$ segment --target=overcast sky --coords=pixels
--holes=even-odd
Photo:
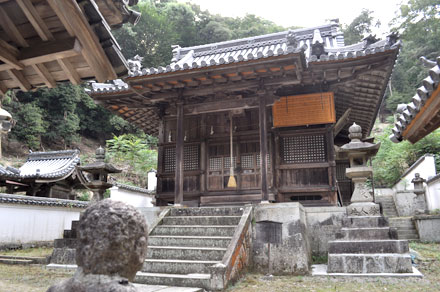
[[[214,14],[218,13],[223,16],[230,16],[232,17],[243,16],[248,13],[256,15],[272,21],[279,25],[286,27],[294,26],[309,27],[325,24],[328,19],[339,18],[341,23],[348,24],[357,16],[361,13],[362,9],[364,8],[374,11],[373,16],[380,20],[382,25],[378,34],[389,31],[388,24],[394,16],[399,7],[402,0],[332,0],[303,0],[299,1],[295,0],[196,0],[189,0],[192,2],[200,5],[203,10],[207,10]]]

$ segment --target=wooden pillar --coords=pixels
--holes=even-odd
[[[177,125],[176,130],[177,128],[176,139],[176,148],[175,152],[176,156],[175,173],[175,187],[174,206],[182,206],[183,202],[183,185],[184,175],[183,170],[184,172],[183,166],[184,144],[183,121],[183,103],[177,103]]]
[[[260,140],[260,162],[261,184],[262,202],[267,203],[269,202],[269,197],[267,179],[267,155],[268,151],[267,142],[267,123],[266,100],[266,95],[260,95],[259,102],[259,118]]]
[[[200,147],[200,168],[201,172],[200,179],[200,191],[202,195],[206,193],[207,187],[206,181],[207,177],[207,161],[206,148],[207,133],[206,116],[207,115],[203,114],[200,119],[200,142],[201,140]]]

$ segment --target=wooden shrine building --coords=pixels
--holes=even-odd
[[[172,63],[164,67],[134,70],[123,82],[119,80],[111,84],[94,83],[90,93],[96,101],[148,133],[159,137],[157,204],[162,206],[170,203],[206,206],[266,201],[279,202],[299,201],[307,205],[337,205],[339,200],[349,201],[351,194],[351,182],[344,176],[348,161],[339,160],[335,149],[348,141],[348,126],[354,122],[362,126],[364,137],[368,136],[372,128],[399,50],[397,35],[391,35],[385,40],[378,40],[371,36],[356,45],[345,46],[337,21],[326,25],[186,48],[174,47]],[[237,187],[228,187],[232,162]],[[338,188],[343,199],[338,199]]]

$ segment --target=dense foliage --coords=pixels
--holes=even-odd
[[[379,187],[390,187],[397,182],[406,169],[414,163],[419,158],[425,154],[435,154],[436,166],[437,171],[440,171],[440,128],[415,144],[412,144],[406,141],[396,144],[389,139],[391,132],[392,124],[386,128],[384,132],[377,136],[377,141],[381,143],[380,149],[373,161],[375,185]]]
[[[122,119],[112,114],[100,106],[96,105],[88,94],[85,93],[83,88],[66,83],[60,85],[56,88],[52,89],[40,89],[34,92],[9,92],[3,100],[3,107],[11,113],[16,123],[8,137],[14,138],[26,144],[30,149],[37,150],[46,145],[50,145],[50,148],[63,148],[70,147],[73,142],[77,142],[81,136],[90,137],[99,140],[104,141],[114,135],[129,131],[133,132],[135,129]]]
[[[139,186],[146,186],[147,182],[147,175],[149,171],[157,168],[157,153],[156,149],[157,143],[157,139],[154,137],[143,134],[143,135],[124,134],[119,136],[115,136],[111,139],[107,140],[108,155],[112,162],[124,170],[118,177],[125,182],[132,182]]]

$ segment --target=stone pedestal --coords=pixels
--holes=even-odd
[[[367,165],[367,161],[378,151],[380,145],[360,141],[361,136],[361,128],[355,124],[349,128],[351,142],[341,147],[341,152],[345,153],[350,160],[350,167],[346,171],[346,176],[353,180],[355,187],[351,200],[351,204],[347,207],[347,218],[343,221],[343,226],[337,236],[337,240],[329,242],[329,249],[327,273],[357,274],[406,273],[412,273],[412,266],[408,243],[406,240],[397,240],[397,232],[394,228],[390,228],[387,218],[381,216],[379,205],[375,203],[371,188],[366,183],[368,178],[372,176],[373,171],[371,167]]]

